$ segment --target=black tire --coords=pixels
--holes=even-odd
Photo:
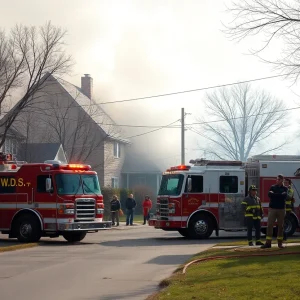
[[[287,236],[292,236],[295,232],[297,228],[297,222],[294,216],[292,215],[289,216],[289,217],[285,219],[284,228],[284,230],[287,234]]]
[[[17,219],[16,224],[14,229],[16,233],[16,236],[19,241],[23,243],[30,243],[37,242],[40,240],[42,232],[41,231],[41,226],[39,221],[36,216],[30,215],[22,215]]]
[[[182,229],[178,229],[178,232],[184,237],[189,237],[189,232],[187,228],[180,228]]]
[[[214,230],[213,221],[211,217],[205,214],[197,214],[190,220],[188,228],[189,237],[193,239],[202,239],[209,238]]]
[[[67,232],[63,234],[64,239],[68,241],[69,242],[77,242],[81,241],[85,238],[86,234],[86,232]]]

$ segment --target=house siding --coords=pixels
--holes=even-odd
[[[104,142],[104,171],[105,169],[104,176],[104,186],[108,186],[107,187],[112,185],[112,178],[115,177],[119,179],[119,187],[121,187],[121,171],[124,163],[125,151],[125,147],[126,147],[123,143],[119,143],[120,147],[120,157],[115,157],[114,154],[114,145],[115,141],[111,140],[109,140]]]

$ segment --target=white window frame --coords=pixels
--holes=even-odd
[[[120,148],[120,143],[118,141],[114,141],[113,149],[114,155],[115,158],[119,158],[121,157]]]
[[[112,188],[119,188],[119,178],[117,177],[112,177],[111,179],[112,185],[111,183]]]

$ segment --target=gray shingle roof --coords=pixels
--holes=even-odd
[[[62,144],[56,143],[33,143],[29,144],[22,144],[19,149],[17,159],[23,161],[25,161],[33,163],[41,163],[47,160],[54,160],[58,152],[61,145]]]
[[[94,122],[98,124],[101,128],[111,139],[115,139],[121,141],[125,143],[130,143],[129,139],[124,138],[122,132],[121,127],[118,126],[104,110],[103,108],[92,99],[90,99],[82,93],[80,88],[62,79],[59,79],[54,76],[52,76],[71,96],[77,103],[79,105],[84,109],[86,113],[90,115]]]

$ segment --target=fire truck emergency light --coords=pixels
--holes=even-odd
[[[190,168],[190,166],[182,165],[179,166],[171,167],[171,169],[169,170],[173,171],[180,170],[184,171],[188,171]]]
[[[68,169],[77,170],[90,170],[91,168],[92,167],[88,165],[78,164],[69,164],[65,167]]]

